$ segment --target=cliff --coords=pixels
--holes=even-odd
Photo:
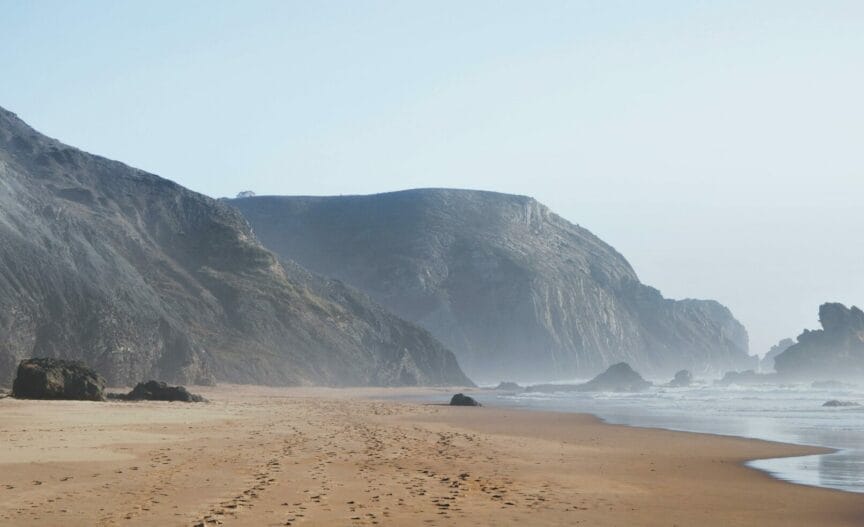
[[[143,171],[65,145],[36,132],[11,113],[0,108],[0,382],[10,379],[19,358],[41,356],[83,360],[114,384],[130,384],[150,378],[182,383],[210,382],[214,379],[242,383],[356,385],[469,384],[450,352],[423,329],[395,317],[355,290],[310,274],[291,264],[283,264],[257,241],[243,217],[234,208]]]
[[[775,371],[775,358],[782,353],[795,344],[795,341],[789,338],[784,338],[772,347],[760,361],[759,366],[759,371],[765,373]]]
[[[726,308],[714,301],[665,299],[657,290],[642,284],[623,256],[584,228],[571,224],[531,198],[483,191],[423,189],[367,196],[321,197],[251,197],[229,201],[244,214],[265,246],[311,270],[359,288],[401,316],[428,329],[456,353],[464,369],[477,380],[497,381],[503,378],[525,380],[563,379],[591,375],[623,360],[646,374],[666,377],[683,368],[702,374],[752,366],[746,331]]]

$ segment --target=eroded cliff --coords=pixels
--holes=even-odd
[[[19,358],[37,356],[82,359],[114,384],[128,384],[151,378],[184,383],[208,382],[214,379],[246,383],[356,385],[429,384],[469,384],[451,353],[423,329],[395,317],[358,292],[282,263],[253,236],[246,221],[234,208],[143,171],[81,151],[39,134],[11,113],[0,108],[0,379],[10,379]]]
[[[642,284],[628,262],[613,248],[583,228],[566,221],[535,200],[527,197],[469,190],[423,189],[367,196],[321,197],[252,197],[230,200],[249,220],[259,238],[269,248],[311,270],[338,279],[364,291],[402,317],[426,327],[456,353],[465,370],[475,379],[497,381],[503,378],[554,379],[591,375],[624,360],[648,375],[668,376],[684,367],[698,374],[752,366],[746,331],[726,308],[714,301],[665,299],[657,290]]]

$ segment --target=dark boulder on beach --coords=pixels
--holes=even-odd
[[[17,398],[32,399],[55,399],[100,401],[104,400],[105,381],[101,376],[81,362],[47,358],[23,359],[19,364],[13,386],[13,396]]]
[[[132,391],[120,398],[131,401],[136,401],[147,400],[151,401],[207,402],[202,396],[190,393],[184,386],[171,386],[163,382],[152,380],[137,384]]]
[[[829,400],[822,405],[824,407],[852,407],[861,406],[860,404],[852,401]]]
[[[635,392],[647,390],[652,384],[635,371],[626,362],[622,362],[611,366],[604,372],[598,375],[589,382],[581,384],[548,384],[529,386],[526,391],[543,392],[573,391],[588,392]]]
[[[472,398],[461,393],[453,395],[449,404],[452,406],[482,406],[479,402]]]
[[[670,387],[688,387],[692,384],[693,380],[692,374],[687,370],[681,370],[676,373],[674,377],[667,386]]]

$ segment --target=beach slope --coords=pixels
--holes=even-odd
[[[239,386],[202,389],[210,404],[35,401],[0,399],[0,525],[410,525],[771,526],[858,526],[864,524],[864,496],[788,484],[741,465],[747,459],[815,453],[816,449],[725,437],[613,426],[586,415],[505,410],[492,407],[464,408],[375,400],[400,395],[396,390],[275,389]]]

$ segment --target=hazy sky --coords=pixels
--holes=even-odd
[[[569,220],[589,228],[625,254],[644,281],[672,297],[716,298],[730,307],[751,333],[752,352],[764,353],[773,342],[817,325],[817,307],[826,300],[864,303],[864,1],[664,2],[659,1],[377,2],[56,1],[0,0],[0,104],[42,131],[68,143],[156,173],[217,198],[250,189],[260,194],[331,194],[370,193],[417,187],[466,187],[532,195]]]

